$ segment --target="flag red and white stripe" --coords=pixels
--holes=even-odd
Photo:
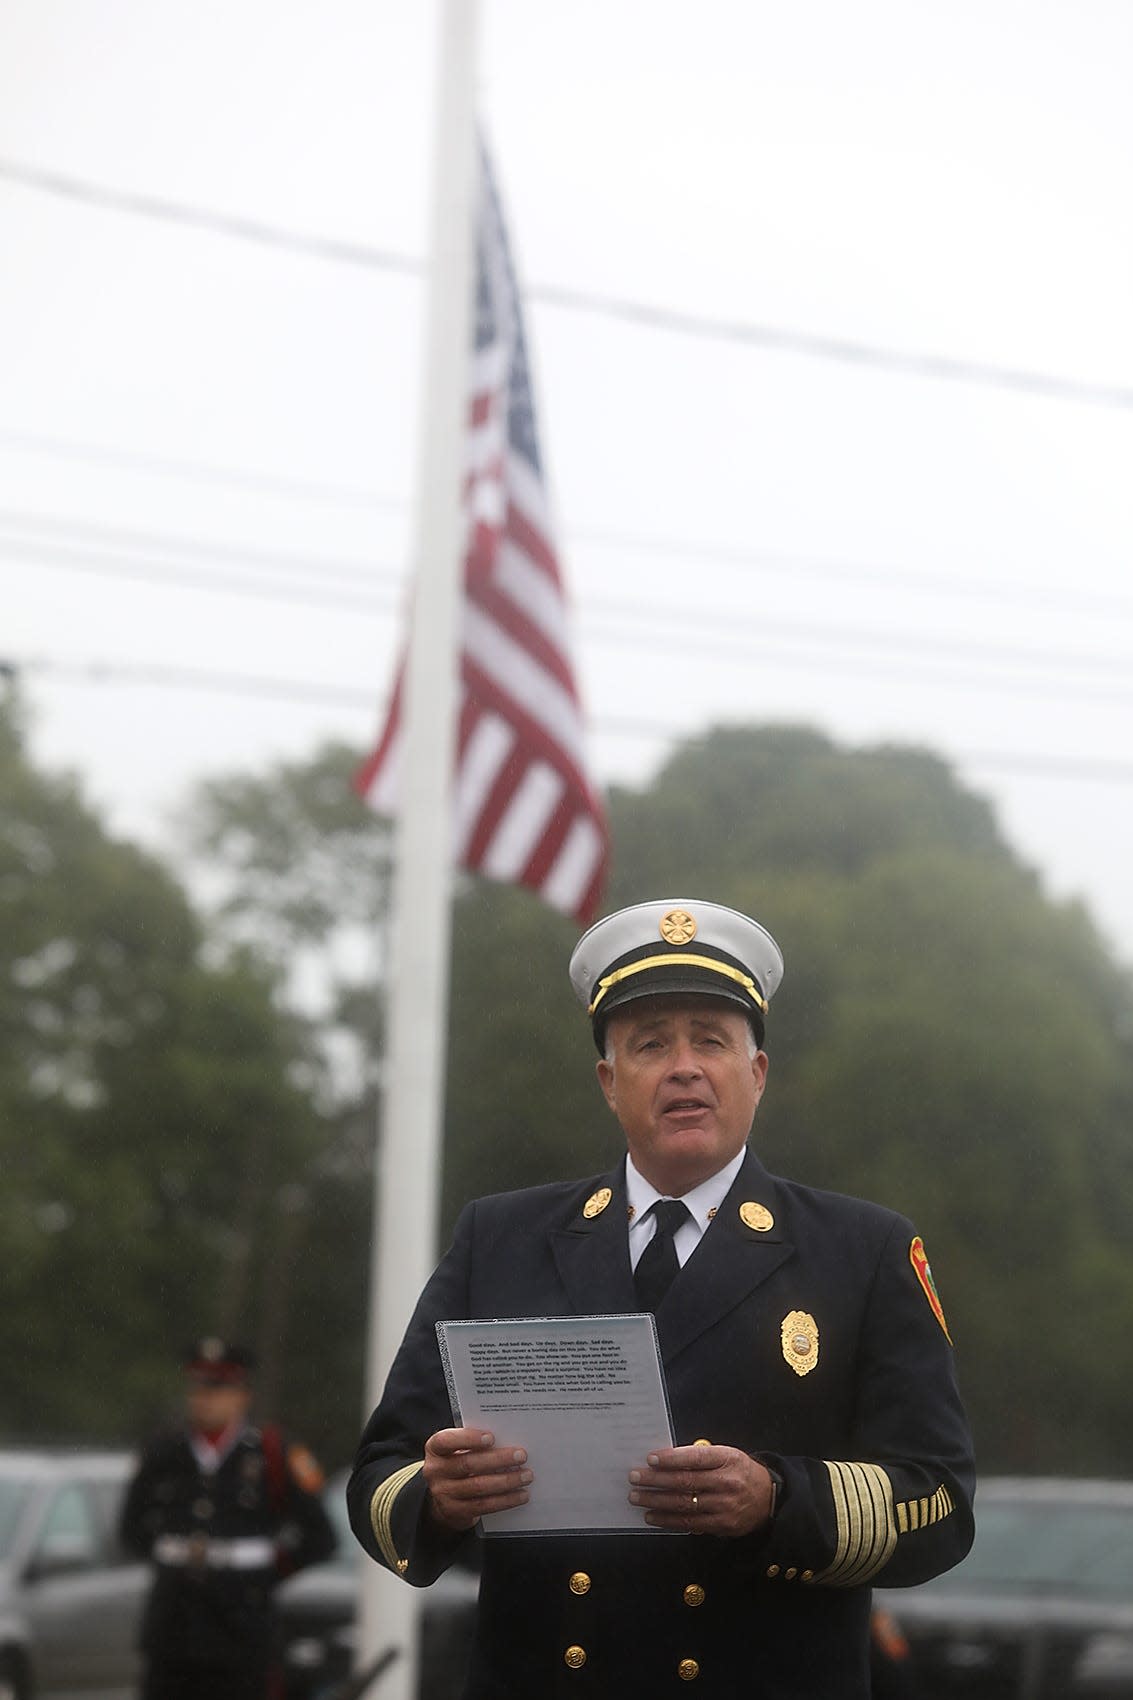
[[[605,808],[588,776],[584,751],[584,724],[570,652],[567,609],[541,466],[521,309],[502,216],[486,157],[482,156],[477,251],[476,331],[471,370],[465,503],[467,523],[460,639],[460,703],[453,798],[454,855],[457,864],[491,879],[528,886],[555,907],[587,923],[596,911],[609,855]],[[355,780],[357,790],[377,812],[394,813],[399,790],[402,668],[381,739]]]

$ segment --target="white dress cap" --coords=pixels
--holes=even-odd
[[[781,950],[766,929],[744,914],[706,900],[674,898],[637,904],[605,917],[584,934],[572,954],[569,973],[575,992],[594,1021],[599,1044],[607,1015],[619,1005],[643,996],[688,993],[728,998],[744,1007],[760,1039],[768,1003],[781,981],[784,967]]]

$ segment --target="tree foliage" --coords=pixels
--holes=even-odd
[[[711,897],[758,915],[783,945],[788,971],[769,1018],[770,1082],[754,1137],[770,1168],[819,1186],[873,1197],[913,1216],[935,1259],[986,1466],[1067,1469],[1066,1434],[1073,1433],[1073,1469],[1123,1469],[1124,1393],[1133,1365],[1133,1232],[1127,1216],[1133,1088],[1132,990],[1079,905],[1054,903],[1001,837],[990,809],[929,753],[901,747],[847,751],[811,730],[723,729],[678,749],[650,787],[611,798],[616,867],[608,907],[664,894]],[[446,1159],[448,1215],[469,1192],[603,1166],[613,1138],[591,1080],[592,1047],[562,972],[573,938],[520,893],[476,890],[457,909]]]
[[[271,773],[217,780],[196,795],[186,815],[218,901],[203,924],[172,877],[142,853],[108,839],[69,784],[30,771],[9,724],[2,759],[16,805],[0,836],[0,897],[12,922],[0,1001],[0,1152],[21,1178],[4,1220],[20,1274],[0,1345],[19,1348],[35,1369],[16,1417],[106,1428],[156,1389],[171,1343],[219,1308],[252,1323],[275,1356],[286,1415],[341,1458],[358,1427],[381,1053],[381,942],[389,860],[389,832],[348,791],[355,755],[338,745]],[[1122,1470],[1133,1317],[1133,1234],[1127,1218],[1133,1100],[1133,999],[1130,984],[1079,905],[1054,902],[1002,837],[990,808],[929,752],[903,747],[847,749],[805,728],[723,728],[678,747],[651,784],[611,795],[615,871],[607,907],[667,894],[729,902],[764,920],[783,946],[788,971],[769,1018],[770,1083],[754,1136],[770,1168],[814,1184],[873,1197],[911,1215],[933,1256],[985,1467]],[[522,891],[462,880],[454,906],[442,1233],[467,1196],[609,1167],[622,1143],[593,1079],[594,1045],[564,973],[577,930]],[[93,1367],[110,1356],[122,1367],[118,1400],[91,1398]],[[58,1314],[62,1280],[84,1293],[74,1315]]]
[[[0,1425],[10,1434],[78,1434],[90,1439],[121,1438],[157,1410],[176,1383],[176,1354],[199,1332],[220,1328],[249,1336],[260,1349],[269,1386],[282,1376],[286,1307],[279,1306],[294,1264],[294,1217],[301,1215],[325,1138],[312,1102],[313,1058],[301,1021],[280,1007],[272,974],[246,952],[209,965],[201,925],[180,885],[153,857],[108,835],[69,779],[37,773],[24,755],[15,702],[0,711],[0,908],[0,1238],[5,1250],[5,1302],[0,1311]]]

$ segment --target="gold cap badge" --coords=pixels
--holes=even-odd
[[[590,1196],[583,1207],[584,1218],[591,1219],[602,1213],[611,1201],[612,1193],[611,1188],[605,1187],[600,1189]]]
[[[697,922],[688,912],[678,908],[666,911],[659,924],[660,935],[669,944],[682,946],[690,942],[697,933]]]
[[[774,1217],[768,1208],[759,1202],[747,1201],[739,1206],[739,1216],[746,1226],[755,1231],[766,1232],[774,1226]]]
[[[782,1348],[784,1359],[799,1376],[807,1375],[817,1364],[819,1352],[819,1338],[817,1325],[814,1318],[808,1313],[796,1310],[789,1313],[783,1320],[781,1327]]]

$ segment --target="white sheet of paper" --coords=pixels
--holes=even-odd
[[[586,1317],[440,1322],[436,1326],[457,1424],[490,1429],[498,1445],[525,1447],[534,1477],[527,1505],[487,1517],[481,1524],[484,1535],[595,1530],[657,1532],[645,1524],[643,1509],[628,1504],[630,1468],[644,1464],[648,1451],[673,1445],[668,1406],[653,1317],[643,1314]]]

